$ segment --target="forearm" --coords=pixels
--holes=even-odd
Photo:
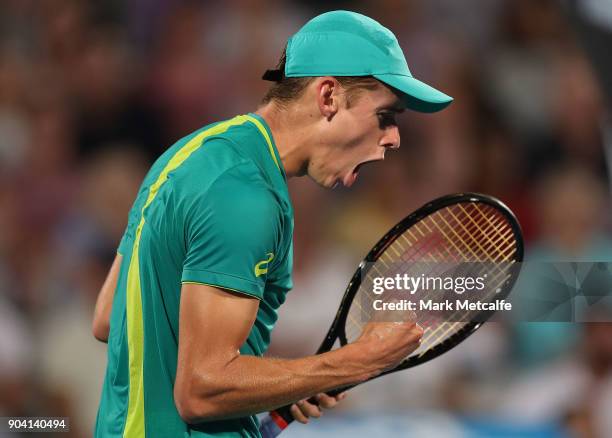
[[[319,355],[290,360],[265,358],[242,355],[238,355],[215,371],[205,370],[194,374],[190,387],[190,406],[182,410],[189,422],[195,422],[223,418],[239,417],[273,409],[322,392],[364,381],[377,371],[359,360],[359,351],[350,345],[343,348]]]
[[[92,331],[95,338],[102,342],[107,342],[108,340],[110,325],[110,316],[114,295],[118,280],[119,273],[122,261],[122,256],[117,254],[102,287],[97,297],[92,324]]]

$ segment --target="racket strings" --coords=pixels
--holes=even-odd
[[[394,254],[406,261],[416,261],[425,262],[430,259],[434,262],[438,262],[446,258],[450,254],[447,250],[445,256],[438,253],[438,258],[433,253],[443,246],[439,244],[444,242],[437,233],[433,233],[430,227],[424,232],[417,224],[414,228],[420,237],[418,237],[409,229],[397,240],[380,256],[379,261],[387,268],[384,273],[378,269],[377,262],[372,266],[366,278],[371,281],[372,274],[375,273],[379,276],[389,275],[389,265],[384,261],[386,257],[389,263],[393,264],[397,264],[397,260],[392,256]],[[361,331],[361,324],[356,322],[354,318],[350,314],[352,323],[355,323],[355,330],[350,331],[358,335]],[[409,266],[403,265],[400,270],[405,272],[410,270]],[[412,242],[406,238],[406,233],[415,241]],[[399,242],[401,238],[407,245],[406,247]],[[361,304],[357,303],[358,308],[363,311]],[[427,274],[432,274],[434,269],[430,269]],[[395,247],[399,247],[400,252]],[[451,258],[457,260],[455,256]],[[416,321],[420,323],[425,321]]]
[[[436,216],[431,216],[422,221],[422,225],[426,228],[428,233],[441,233],[446,241],[451,243],[451,247],[447,246],[442,246],[443,254],[438,247],[429,257],[436,263],[447,261],[457,262],[478,260],[481,258],[466,241],[463,236],[461,236],[453,230],[452,226],[446,219],[443,214],[439,211],[437,215],[437,219],[441,219],[439,222],[435,220]],[[435,330],[426,334],[416,354],[422,354],[438,341],[436,334],[439,330],[447,327],[443,333],[448,333],[453,330],[458,330],[464,325],[460,323],[443,322],[438,324]],[[433,314],[421,313],[421,317],[417,317],[417,322],[427,330],[435,326],[436,318],[432,318]],[[427,275],[440,274],[433,269],[429,269]],[[431,294],[426,294],[422,299],[430,299]],[[418,223],[415,228],[423,234]],[[467,250],[468,254],[461,248],[461,244]],[[452,235],[447,230],[453,231]],[[452,238],[458,238],[459,242]],[[418,244],[416,238],[414,244]]]
[[[454,219],[455,223],[451,224],[440,211],[438,215],[446,227],[437,227],[449,239],[448,230],[451,230],[469,252],[472,257],[479,261],[485,260],[494,262],[507,261],[515,253],[516,248],[509,239],[512,234],[511,228],[501,215],[495,209],[489,209],[492,214],[485,214],[474,204],[470,204],[473,209],[472,214],[465,209],[462,204],[458,204],[456,208],[461,210],[463,216],[457,215],[451,208],[444,211]],[[443,322],[434,330],[428,334],[421,347],[422,354],[433,346],[456,333],[464,327],[466,323],[456,322]],[[497,281],[489,289],[495,292],[511,275],[506,269],[498,268],[493,271],[494,275],[493,281]],[[468,310],[454,313],[454,319],[468,319],[474,311]],[[497,265],[489,263],[481,269],[480,274]],[[456,231],[455,225],[459,225],[460,232]],[[480,216],[480,221],[475,220],[474,216]],[[476,252],[475,246],[481,253]],[[498,277],[506,273],[501,279]],[[465,257],[470,261],[470,257]]]
[[[443,233],[445,237],[452,245],[457,252],[460,253],[465,261],[478,261],[482,260],[491,261],[498,261],[494,255],[490,253],[490,247],[492,246],[499,249],[498,242],[494,242],[489,239],[490,244],[486,247],[481,244],[478,238],[474,235],[474,231],[467,228],[464,222],[466,218],[479,229],[480,233],[488,237],[491,231],[482,229],[482,223],[478,223],[464,210],[465,218],[460,218],[449,209],[449,214],[453,217],[454,221],[463,229],[457,233],[452,225],[438,212],[448,227],[458,239],[461,244],[474,256],[472,259],[465,257],[466,251],[458,246],[458,244],[448,235],[449,233],[435,221],[433,217],[426,218],[422,223],[427,229],[427,233],[432,233],[434,228]],[[480,254],[466,241],[466,237],[479,245]],[[421,236],[425,236],[420,227],[420,223],[414,226]],[[411,230],[406,231],[417,243],[419,239],[413,234]],[[489,222],[490,227],[496,227],[497,223]],[[441,260],[436,258],[431,254],[433,260],[438,262]],[[393,244],[401,247],[401,243],[397,241]],[[509,230],[507,238],[513,233]],[[429,218],[431,227],[426,223]],[[405,234],[401,236],[406,240]],[[452,254],[448,250],[447,254]],[[410,241],[410,245],[414,244]]]
[[[510,278],[511,274],[507,268],[513,263],[517,248],[512,228],[506,218],[494,208],[472,202],[465,202],[444,208],[428,216],[408,229],[384,250],[376,262],[372,264],[357,294],[362,295],[354,299],[349,311],[345,328],[348,342],[352,342],[361,334],[364,325],[372,319],[373,314],[371,288],[373,277],[386,277],[399,272],[410,274],[414,271],[413,266],[418,265],[418,275],[432,276],[442,274],[447,267],[444,263],[486,262],[481,270],[493,275],[492,285],[489,289],[494,292]],[[447,319],[454,319],[454,322],[442,321],[431,312],[418,312],[416,322],[424,326],[426,330],[420,347],[413,354],[422,354],[459,331],[465,326],[474,312],[468,310],[449,314]],[[437,291],[432,291],[420,296],[424,300],[430,298]],[[364,296],[371,298],[363,300]]]

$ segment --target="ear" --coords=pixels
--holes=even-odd
[[[332,119],[337,112],[340,106],[340,85],[336,79],[332,77],[321,77],[316,83],[317,104],[320,112],[328,121]]]

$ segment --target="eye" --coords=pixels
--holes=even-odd
[[[377,115],[379,122],[380,129],[384,129],[390,126],[397,126],[397,123],[395,117],[395,112],[391,111],[378,111]]]

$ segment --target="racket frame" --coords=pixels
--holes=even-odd
[[[475,202],[491,206],[504,215],[510,225],[516,241],[516,251],[514,257],[515,262],[522,262],[524,253],[521,228],[515,216],[507,206],[499,200],[488,195],[477,193],[468,192],[449,195],[438,198],[426,204],[405,218],[389,230],[374,246],[358,266],[349,283],[342,298],[339,308],[327,334],[316,353],[320,354],[331,350],[338,339],[341,346],[348,344],[345,330],[346,322],[351,304],[362,282],[371,267],[391,244],[409,228],[424,218],[446,207],[460,203]],[[494,312],[483,312],[478,322],[471,322],[467,324],[449,338],[418,356],[412,356],[404,360],[397,366],[378,375],[378,377],[418,365],[433,359],[448,351],[480,328],[483,324]],[[505,298],[513,287],[518,275],[512,275],[503,285],[500,297]],[[351,387],[346,387],[332,392],[338,393]]]

